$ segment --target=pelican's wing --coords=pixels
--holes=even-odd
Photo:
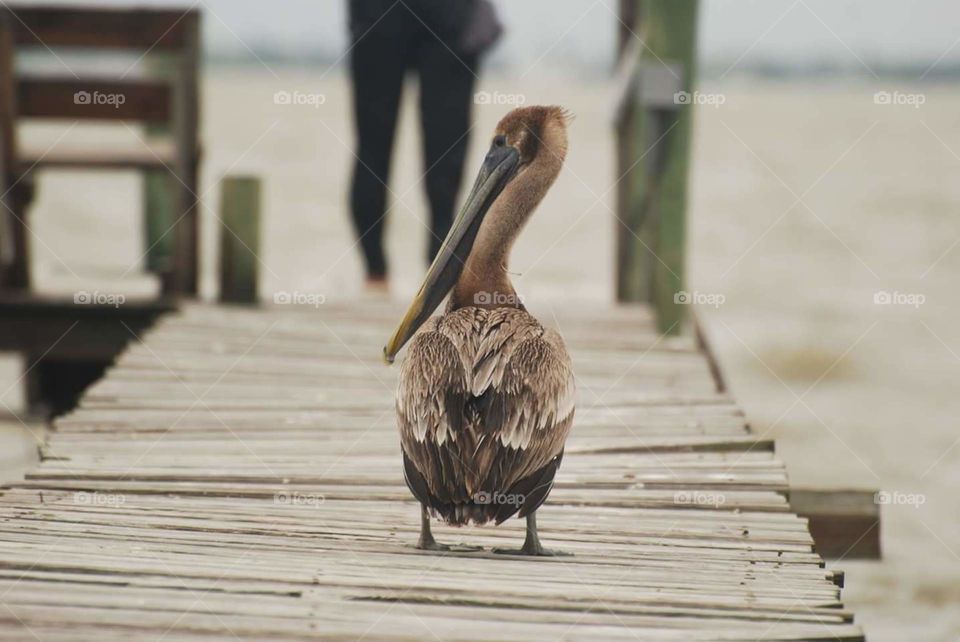
[[[524,313],[516,313],[481,344],[472,374],[472,391],[488,438],[482,445],[483,455],[478,453],[477,462],[486,465],[484,488],[508,492],[526,479],[530,487],[516,490],[531,492],[537,484],[547,486],[536,489],[545,496],[548,491],[572,423],[575,403],[575,382],[569,356],[559,334],[543,328],[536,320]]]
[[[459,452],[464,440],[464,409],[469,394],[464,367],[457,349],[451,339],[436,330],[437,320],[432,320],[412,339],[401,370],[396,401],[397,414],[407,483],[416,498],[426,506],[466,501],[468,497],[462,483],[464,466]]]

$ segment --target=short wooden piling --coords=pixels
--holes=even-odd
[[[220,275],[220,301],[230,303],[256,303],[258,299],[258,272],[260,240],[260,178],[246,176],[226,177],[222,182],[221,192]]]

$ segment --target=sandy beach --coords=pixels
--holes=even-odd
[[[925,95],[923,106],[876,104],[874,93],[895,90],[885,83],[763,82],[740,79],[701,88],[724,96],[722,105],[697,109],[689,247],[690,291],[722,295],[723,305],[701,308],[732,388],[758,434],[775,437],[793,484],[808,487],[859,487],[922,496],[923,502],[883,506],[883,562],[833,562],[847,572],[844,599],[872,640],[956,640],[960,635],[960,500],[953,491],[960,483],[956,382],[960,373],[960,329],[954,321],[960,308],[953,281],[960,266],[960,182],[960,91],[936,84],[895,89]],[[313,293],[335,301],[359,296],[360,265],[344,210],[352,154],[347,83],[339,70],[312,73],[244,66],[208,72],[204,90],[204,296],[213,297],[219,179],[226,174],[257,174],[264,180],[264,237],[261,273],[265,299],[279,291]],[[612,300],[614,170],[609,87],[604,80],[537,77],[485,78],[479,91],[501,98],[475,106],[475,126],[467,173],[473,176],[494,125],[513,101],[560,104],[575,112],[568,165],[513,253],[514,280],[525,297],[559,306],[591,305]],[[149,296],[157,284],[141,275],[139,176],[95,177],[49,173],[41,177],[33,220],[39,289],[64,294],[82,288]],[[422,274],[426,226],[414,91],[407,94],[391,183],[389,246],[395,298],[409,296]],[[4,480],[16,479],[35,456],[36,437],[13,418],[0,424],[0,464]],[[21,406],[17,364],[8,359],[2,365],[4,400],[12,409]],[[121,126],[71,131],[67,138],[128,139],[137,134]],[[276,91],[318,95],[318,104],[278,105],[273,100]],[[44,126],[28,132],[40,144],[56,142],[63,128]]]

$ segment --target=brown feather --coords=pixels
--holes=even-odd
[[[418,475],[408,475],[408,485],[419,500],[450,523],[501,521],[525,507],[519,500],[512,510],[504,510],[503,502],[522,488],[533,489],[537,484],[521,483],[530,478],[539,484],[546,468],[559,457],[573,420],[575,388],[570,360],[559,334],[543,328],[529,313],[513,308],[484,309],[467,306],[431,320],[413,340],[401,371],[397,400],[397,410],[403,453]],[[538,506],[550,489],[538,496]],[[494,498],[496,503],[484,503],[486,498]],[[551,484],[556,465],[549,474]]]

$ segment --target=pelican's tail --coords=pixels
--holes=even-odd
[[[499,524],[518,513],[523,517],[535,511],[545,500],[553,486],[553,480],[562,459],[562,453],[543,467],[517,482],[506,491],[494,490],[480,490],[470,497],[461,501],[444,501],[430,493],[425,480],[407,456],[403,453],[405,480],[414,497],[426,508],[433,517],[441,519],[449,525],[462,526],[470,524],[481,525],[491,522]]]

